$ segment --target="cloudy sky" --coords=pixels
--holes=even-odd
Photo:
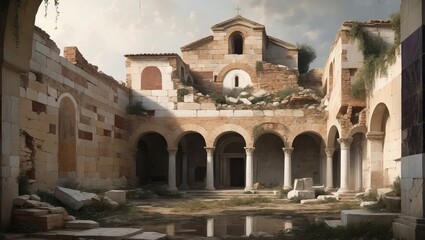
[[[317,51],[318,58],[312,63],[312,67],[322,67],[329,51],[330,46],[342,22],[346,20],[365,21],[372,19],[387,19],[391,13],[399,11],[400,0],[60,0],[58,21],[55,21],[56,16],[54,4],[48,5],[47,16],[45,16],[45,4],[41,4],[36,19],[36,25],[45,30],[57,44],[62,51],[65,46],[77,46],[88,61],[93,64],[99,66],[100,70],[120,81],[125,79],[124,54],[151,53],[176,53],[181,54],[180,47],[211,34],[211,26],[235,16],[238,5],[241,15],[266,26],[266,31],[268,35],[293,43],[306,43],[313,46]]]

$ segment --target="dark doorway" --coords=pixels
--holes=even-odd
[[[245,185],[245,159],[243,158],[231,158],[230,161],[230,186],[233,187],[244,187]]]

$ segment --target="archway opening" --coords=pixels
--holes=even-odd
[[[271,187],[269,188],[275,187],[279,185],[283,185],[284,177],[284,155],[283,151],[284,145],[282,138],[277,135],[273,133],[266,133],[259,136],[255,143],[254,166],[254,182],[259,182],[262,186]]]
[[[246,153],[244,148],[246,145],[245,141],[241,135],[237,133],[233,132],[228,132],[230,133],[225,133],[220,136],[216,144],[215,155],[215,167],[216,171],[215,178],[218,187],[225,188],[240,188],[245,186],[245,171]]]
[[[71,178],[75,179],[77,177],[76,170],[77,169],[76,162],[76,111],[73,101],[68,97],[64,97],[60,103],[59,107],[58,130],[58,176],[59,180],[65,180]]]
[[[243,37],[241,33],[239,32],[235,32],[230,36],[229,41],[229,54],[237,54],[239,55],[243,54]]]
[[[323,176],[325,173],[325,164],[322,162],[325,160],[324,145],[322,138],[316,134],[312,133],[302,133],[295,138],[292,145],[294,149],[292,155],[292,176],[294,179],[299,178],[312,177],[314,184],[322,184],[323,180]]]
[[[201,134],[195,132],[191,132],[184,135],[179,142],[179,146],[177,154],[177,184],[180,186],[179,189],[201,189],[205,188],[206,178],[206,167],[207,169],[206,160],[207,156],[205,148],[206,145],[205,140]]]
[[[168,156],[167,143],[163,136],[155,132],[151,132],[153,133],[148,133],[142,136],[139,141],[137,146],[136,163],[136,175],[142,185],[153,183],[162,183],[167,184],[168,176]]]

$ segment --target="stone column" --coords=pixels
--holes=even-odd
[[[205,147],[205,149],[207,153],[207,161],[206,180],[206,184],[205,189],[208,190],[215,190],[214,185],[214,170],[213,159],[214,147]]]
[[[286,190],[292,189],[292,176],[291,157],[293,149],[294,148],[285,147],[284,149],[283,147],[284,155],[284,184],[283,189]]]
[[[180,187],[180,189],[184,190],[189,189],[187,179],[188,178],[187,173],[187,162],[188,156],[187,152],[183,152],[182,155],[182,181]]]
[[[243,190],[248,191],[252,190],[253,182],[253,156],[252,156],[255,149],[254,147],[245,147],[246,155],[246,172],[245,189]]]
[[[171,191],[178,191],[177,187],[176,186],[176,154],[178,149],[176,148],[168,148],[169,157],[168,176],[168,190]]]
[[[425,41],[424,37],[425,25],[425,5],[424,1],[414,0],[403,0],[401,3],[401,43],[402,65],[402,88],[401,92],[402,98],[401,134],[402,138],[401,155],[401,215],[393,224],[394,238],[407,240],[416,239],[425,239],[425,191],[424,187],[425,173],[425,133],[424,129],[425,117],[423,110],[425,99],[424,65]]]
[[[245,223],[245,234],[246,236],[250,236],[253,233],[254,229],[253,230],[254,226],[254,220],[253,216],[246,216]]]
[[[333,148],[325,148],[326,156],[326,191],[330,191],[333,190],[334,186],[333,185],[333,156],[335,149]]]
[[[347,192],[349,192],[349,176],[350,156],[350,147],[352,140],[352,138],[339,138],[338,141],[340,143],[341,155],[341,172],[340,177],[341,175],[340,186],[338,192],[342,193]]]
[[[214,218],[208,218],[207,221],[207,237],[213,237],[214,235]]]
[[[366,189],[368,191],[375,190],[383,187],[383,177],[384,173],[383,166],[383,140],[385,133],[380,131],[373,131],[366,134],[367,144],[367,156],[370,162],[369,179]]]

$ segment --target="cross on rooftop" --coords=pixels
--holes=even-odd
[[[240,15],[240,10],[242,9],[238,6],[235,10],[237,11],[237,15]]]

